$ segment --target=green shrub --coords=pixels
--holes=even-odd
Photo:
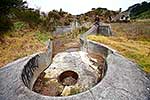
[[[27,26],[27,24],[23,22],[18,21],[20,22],[15,22],[14,25],[14,30],[22,30],[26,28]]]
[[[42,42],[42,43],[46,43],[44,42],[48,41],[48,39],[53,39],[52,35],[49,33],[36,32],[35,34],[38,40]]]

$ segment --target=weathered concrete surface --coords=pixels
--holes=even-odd
[[[150,82],[148,78],[145,75],[138,67],[138,65],[121,56],[117,54],[109,54],[107,58],[107,64],[108,66],[107,71],[105,76],[101,82],[91,89],[85,92],[76,95],[65,97],[53,97],[43,96],[32,91],[27,88],[22,81],[21,76],[21,71],[28,61],[35,55],[21,59],[7,65],[3,68],[0,71],[0,100],[149,100],[150,98]]]
[[[75,93],[80,93],[85,91],[94,86],[101,80],[103,72],[103,67],[105,67],[103,63],[105,63],[103,59],[101,57],[99,62],[95,59],[89,56],[88,53],[81,51],[77,51],[75,52],[66,52],[58,53],[53,59],[53,61],[51,65],[44,71],[46,74],[44,78],[49,80],[50,81],[49,79],[55,79],[56,81],[55,83],[57,84],[61,84],[56,80],[58,80],[58,78],[61,73],[70,70],[68,71],[73,71],[77,73],[78,75],[77,83],[75,85],[67,86],[65,87],[69,88],[67,90],[63,89],[63,91],[65,94],[62,93],[63,96],[67,96],[72,94],[71,91],[72,90],[77,92]],[[58,91],[62,91],[62,89],[55,89]],[[46,81],[45,83],[47,83]],[[74,92],[73,94],[75,94]]]
[[[40,54],[35,54],[28,57],[23,58],[9,64],[0,69],[0,100],[150,100],[150,80],[147,78],[145,73],[138,68],[139,66],[120,55],[113,50],[106,46],[102,44],[87,40],[81,39],[81,47],[87,51],[88,52],[93,52],[102,53],[104,56],[106,60],[107,64],[107,70],[105,75],[101,82],[94,87],[90,89],[85,92],[75,95],[63,97],[50,97],[41,95],[34,92],[29,89],[30,88],[32,84],[30,82],[29,87],[28,89],[23,82],[22,77],[22,72],[25,66],[32,61],[32,58],[40,56]],[[43,60],[42,59],[43,57],[41,56],[38,61],[39,66],[38,69],[40,68],[44,70],[47,64],[42,64]],[[32,66],[36,65],[34,64],[36,63],[31,63]],[[29,76],[29,81],[31,79],[35,79],[30,77]],[[46,61],[47,62],[49,60],[44,60],[44,62]],[[27,74],[28,74],[28,69],[27,71],[26,75]],[[44,65],[44,67],[41,66]]]
[[[106,75],[102,81],[95,87],[90,90],[93,94],[96,100],[150,100],[150,82],[149,80],[142,71],[137,67],[140,67],[136,64],[132,62],[118,54],[114,53],[116,54],[110,54],[107,58],[107,62],[108,68],[106,74]]]
[[[91,95],[88,91],[83,94],[80,94],[80,95],[76,97],[77,96],[68,97],[61,98],[51,97],[43,96],[32,91],[24,85],[24,84],[21,77],[22,71],[24,68],[24,67],[29,61],[30,60],[34,57],[38,55],[37,54],[35,55],[34,55],[20,59],[14,62],[7,65],[3,68],[0,69],[0,81],[1,79],[0,84],[0,100],[66,100],[66,99],[67,98],[67,100],[77,100],[75,99],[78,98],[78,100],[80,100],[80,98],[85,98],[82,100],[86,100],[90,99],[92,100],[92,96]]]
[[[111,26],[109,25],[101,25],[99,28],[99,33],[97,33],[105,36],[112,36]]]

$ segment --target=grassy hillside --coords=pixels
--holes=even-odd
[[[116,23],[112,24],[112,28],[114,33],[116,33],[115,36],[111,37],[98,36],[92,35],[88,36],[89,39],[106,44],[107,45],[118,51],[123,55],[133,61],[139,64],[141,68],[145,71],[150,73],[150,23],[148,22],[135,22],[133,23]]]
[[[136,16],[137,19],[150,19],[150,10],[146,11]]]
[[[150,17],[150,2],[141,2],[143,3],[139,3],[129,7],[127,11],[130,11],[130,15],[132,19],[149,19]]]
[[[52,37],[48,34],[44,33],[40,33],[40,32],[35,30],[31,30],[27,29],[27,30],[11,32],[5,33],[5,35],[3,37],[3,41],[0,41],[0,67],[4,66],[4,65],[17,59],[23,57],[37,52],[42,51],[44,50],[46,46],[45,46],[44,42],[50,38]]]

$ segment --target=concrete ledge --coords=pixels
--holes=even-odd
[[[149,90],[150,82],[147,78],[142,71],[137,68],[138,66],[125,58],[117,54],[118,55],[112,54],[110,54],[107,58],[107,62],[108,68],[105,76],[103,80],[97,86],[92,89],[91,90],[91,91],[94,95],[96,99],[97,100],[149,100],[150,94],[149,95],[150,91]]]

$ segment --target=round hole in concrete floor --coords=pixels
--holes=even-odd
[[[58,77],[58,79],[59,83],[60,83],[65,86],[75,85],[77,82],[79,76],[78,75],[76,72],[69,70],[68,71],[62,72]]]

